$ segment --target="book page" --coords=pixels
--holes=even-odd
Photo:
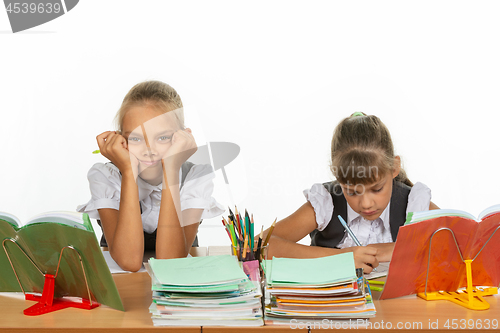
[[[18,218],[15,216],[9,213],[5,212],[0,212],[0,220],[3,220],[8,222],[18,227],[21,225],[21,224]]]
[[[487,208],[480,213],[478,218],[481,220],[482,220],[486,217],[495,213],[499,213],[500,211],[500,203],[499,205],[495,205]]]
[[[386,276],[388,273],[390,262],[381,262],[380,262],[378,267],[377,265],[377,272],[375,271],[370,272],[372,273],[366,274],[363,276],[367,279],[374,279]]]
[[[469,213],[464,211],[451,209],[436,209],[438,210],[433,210],[410,213],[413,214],[410,221],[405,222],[405,225],[407,225],[423,221],[446,216],[457,216],[476,221],[479,221],[476,217]]]
[[[46,222],[53,223],[57,223],[75,227],[84,230],[88,230],[83,219],[83,214],[74,212],[64,211],[54,211],[52,212],[48,212],[39,214],[29,219],[25,224],[26,225],[37,223],[42,223]]]

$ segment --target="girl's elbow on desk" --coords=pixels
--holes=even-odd
[[[119,267],[125,271],[135,272],[139,271],[142,267],[142,260],[139,262],[132,262],[118,263]]]
[[[142,267],[143,254],[139,255],[141,256],[135,255],[129,255],[121,256],[110,249],[109,248],[110,254],[113,259],[118,265],[122,269],[126,271],[135,272],[139,271]]]

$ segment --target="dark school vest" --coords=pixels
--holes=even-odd
[[[332,196],[334,209],[330,222],[323,231],[315,230],[310,233],[311,241],[311,246],[319,246],[332,248],[337,247],[344,237],[346,231],[338,219],[338,215],[342,216],[347,222],[347,202],[342,192],[342,188],[337,181],[322,184]],[[406,217],[406,210],[408,202],[408,198],[411,188],[407,185],[398,181],[393,181],[393,189],[390,203],[389,222],[393,241],[395,241],[398,233],[399,227],[404,224]]]
[[[152,233],[148,233],[144,230],[144,251],[155,251],[157,230]],[[187,175],[194,164],[190,162],[185,162],[181,168],[181,181],[179,191],[183,187]],[[107,242],[104,235],[104,230],[102,236],[100,243],[100,247],[108,247]],[[198,247],[198,240],[197,235],[191,247]],[[140,209],[142,215],[142,206],[140,202],[139,203]],[[98,225],[102,227],[100,220],[97,220]]]

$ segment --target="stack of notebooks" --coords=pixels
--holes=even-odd
[[[246,275],[235,257],[230,255],[222,255],[220,256],[194,257],[187,258],[158,260],[150,259],[146,267],[152,278],[153,302],[150,308],[150,312],[155,326],[263,326],[263,322],[261,300],[262,294],[258,277],[259,262],[245,263]],[[252,280],[247,277],[248,273]]]
[[[289,325],[291,319],[312,321],[310,319],[320,321],[324,319],[337,320],[357,319],[374,317],[376,312],[369,289],[364,282],[361,270],[356,271],[352,252],[328,257],[311,259],[299,259],[277,258],[267,261],[265,266],[267,284],[265,316],[266,324],[284,324]]]

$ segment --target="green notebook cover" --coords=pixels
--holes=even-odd
[[[119,310],[125,311],[115,284],[104,258],[87,214],[82,214],[81,226],[77,227],[60,223],[50,222],[50,216],[46,214],[40,221],[19,227],[11,220],[0,213],[0,240],[2,244],[0,251],[0,292],[22,292],[21,288],[7,256],[6,251],[8,252],[23,288],[27,292],[42,293],[44,282],[44,277],[23,253],[19,248],[19,246],[44,274],[55,274],[61,251],[66,246],[73,246],[81,255],[89,288],[92,296],[92,300]],[[63,253],[58,274],[55,280],[55,297],[71,296],[84,298],[88,299],[88,294],[79,258],[75,251],[66,248]],[[16,244],[12,243],[9,239],[15,240]],[[60,215],[53,220],[61,219]]]
[[[174,259],[150,259],[149,264],[151,269],[159,283],[164,285],[183,286],[218,285],[240,283],[248,280],[247,276],[240,267],[235,256],[227,255],[220,255],[218,256],[195,257]]]
[[[295,285],[307,285],[336,283],[346,281],[356,280],[356,274],[353,256],[353,252],[348,252],[340,254],[326,257],[310,259],[273,258],[272,263],[266,269],[266,273],[270,274],[268,281],[271,284],[279,284],[284,285],[288,284]]]

